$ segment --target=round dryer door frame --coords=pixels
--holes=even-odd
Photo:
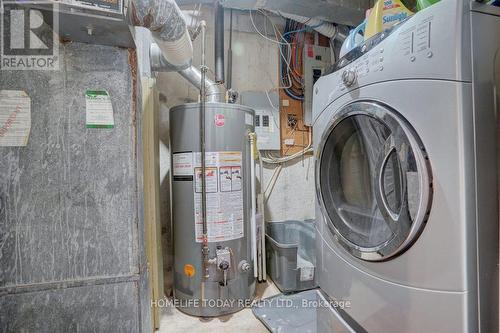
[[[390,259],[402,253],[412,245],[421,233],[429,215],[433,196],[431,167],[426,151],[416,132],[411,126],[399,113],[388,106],[378,102],[370,101],[357,101],[349,104],[341,109],[330,122],[322,136],[318,151],[318,156],[315,170],[316,176],[316,192],[320,207],[328,226],[333,232],[338,243],[352,255],[360,259],[368,261],[382,261]],[[348,221],[331,194],[329,203],[334,208],[329,211],[326,207],[322,187],[321,172],[326,149],[331,148],[332,135],[342,122],[351,118],[370,122],[382,128],[385,134],[376,151],[377,155],[370,167],[370,179],[375,212],[380,215],[385,223],[385,233],[392,235],[376,244],[366,245],[358,245],[346,234],[350,233],[349,226],[353,224]],[[384,181],[386,169],[391,162],[393,192],[398,188],[400,199],[396,206],[388,202]],[[414,174],[418,180],[417,204],[413,203],[413,214],[410,213],[410,206],[408,198],[408,185],[407,177],[410,173]],[[355,120],[356,126],[360,126],[362,122]],[[333,162],[329,158],[328,167]]]

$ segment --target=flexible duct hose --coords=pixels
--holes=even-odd
[[[193,48],[191,40],[183,14],[174,0],[131,0],[130,6],[129,19],[133,25],[145,27],[149,29],[152,33],[152,37],[158,45],[167,61],[175,66],[186,66],[190,64],[193,57]]]

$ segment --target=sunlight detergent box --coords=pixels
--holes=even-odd
[[[406,8],[404,4],[399,0],[378,0],[374,7],[371,11],[367,20],[367,24],[365,34],[365,40],[366,40],[383,31],[403,21],[413,14],[413,12]]]

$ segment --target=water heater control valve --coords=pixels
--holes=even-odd
[[[222,261],[219,265],[219,269],[223,270],[224,271],[228,269],[229,269],[229,262],[225,261]]]
[[[231,264],[231,254],[229,248],[224,248],[222,249],[217,249],[216,251],[217,267],[220,269],[225,271],[231,267],[230,262]]]

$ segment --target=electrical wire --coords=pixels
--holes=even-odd
[[[308,147],[310,148],[305,148],[301,151],[296,153],[289,156],[277,158],[268,158],[264,157],[263,156],[262,161],[267,164],[281,164],[286,163],[295,159],[303,156],[307,154],[308,153],[313,152],[313,147]]]
[[[273,27],[275,34],[276,39],[279,40],[280,39],[286,42],[286,50],[282,47],[279,48],[280,52],[281,71],[280,78],[281,86],[283,86],[278,89],[284,89],[288,96],[294,99],[300,99],[302,84],[302,77],[296,70],[292,69],[291,63],[293,62],[291,57],[294,52],[292,52],[292,47],[296,48],[296,45],[292,45],[291,41],[288,41],[279,31],[274,23],[264,11],[260,11],[271,23]],[[287,25],[291,22],[287,19]],[[286,71],[286,75],[283,74],[283,71]],[[280,35],[278,39],[278,34]]]
[[[323,22],[319,24],[314,26],[306,26],[303,28],[292,31],[289,31],[283,34],[283,37],[285,37],[291,34],[295,34],[297,33],[304,32],[312,30],[321,26],[325,23]]]
[[[288,92],[290,96],[296,99],[301,98],[294,94],[301,95],[300,91],[302,86],[302,77],[297,71],[292,69],[291,63],[292,47],[292,43],[285,38],[283,36],[272,20],[265,11],[259,9],[259,12],[267,18],[273,27],[276,39],[276,41],[282,40],[285,42],[279,42],[281,45],[286,44],[286,50],[282,47],[279,48],[280,52],[280,59],[282,70],[286,71],[286,75],[280,74],[281,80],[281,85],[283,85],[277,89],[283,89]],[[290,20],[286,20],[287,24],[289,24]],[[255,26],[254,28],[259,31]]]
[[[298,41],[298,36],[299,32],[307,31],[307,27],[291,20],[286,19],[284,32],[282,36],[284,40],[285,40],[293,46],[286,49],[282,48],[282,53],[286,54],[285,59],[290,59],[291,67],[290,69],[285,67],[281,60],[280,79],[281,83],[284,87],[288,83],[292,87],[284,89],[285,93],[291,98],[295,100],[303,100],[303,81],[300,67],[302,66],[298,62],[298,55],[303,47],[298,44],[303,44]]]
[[[272,20],[267,14],[265,11],[261,10],[258,11],[267,18],[267,20],[271,23],[277,41],[281,40],[285,41],[282,44],[286,45],[288,52],[289,55],[291,51],[291,45],[283,36],[277,27]],[[280,62],[284,61],[286,65],[287,73],[289,73],[292,71],[290,61],[291,61],[290,57],[285,56],[284,52],[282,47],[279,47],[280,55]],[[278,89],[287,89],[292,87],[292,82],[290,81],[289,80],[288,84],[285,84],[281,87],[276,88]]]
[[[288,42],[292,45],[291,49],[283,50],[283,53],[289,52],[285,58],[289,58],[292,65],[292,70],[287,70],[285,75],[285,69],[282,63],[280,74],[283,86],[285,82],[292,83],[292,87],[285,89],[285,93],[291,98],[297,100],[304,100],[302,68],[302,51],[304,46],[305,40],[299,41],[300,33],[315,29],[323,25],[323,22],[313,26],[308,26],[304,24],[298,24],[286,18],[285,30],[282,36]]]
[[[276,120],[278,117],[279,119],[279,112],[280,114],[279,108],[275,107],[270,97],[269,92],[275,90],[273,87],[273,89],[265,91],[266,96],[270,105],[273,110],[273,121],[277,128],[279,129],[280,126],[279,125]],[[274,116],[275,111],[277,113],[277,117]]]
[[[253,27],[258,34],[265,39],[271,42],[281,45],[288,45],[288,43],[284,42],[280,42],[280,41],[269,38],[263,34],[261,32],[256,26],[254,21],[252,13],[253,11],[251,8],[249,11],[251,23],[252,23]]]
[[[268,155],[266,157],[262,157],[262,161],[267,164],[281,164],[286,163],[295,159],[303,156],[307,154],[308,153],[313,152],[312,143],[312,132],[313,131],[309,130],[308,135],[309,135],[308,144],[304,149],[294,154],[288,156],[276,158],[277,157],[272,157]]]
[[[286,94],[291,98],[297,100],[303,100],[303,85],[301,65],[302,57],[301,49],[305,41],[299,41],[299,35],[304,32],[315,29],[324,23],[313,26],[308,26],[285,18],[285,28],[282,34],[275,24],[265,11],[261,10],[256,10],[267,19],[264,30],[267,35],[267,21],[270,22],[276,39],[269,38],[258,29],[255,23],[253,15],[253,10],[249,10],[250,21],[257,34],[266,40],[279,46],[280,56],[280,86],[265,91],[269,103],[273,110],[279,114],[280,111],[278,107],[274,105],[269,95],[270,92],[279,89],[283,89]],[[264,192],[266,201],[275,183],[278,178],[284,163],[291,161],[313,151],[312,146],[312,133],[309,129],[309,141],[306,147],[302,150],[289,156],[281,157],[277,157],[266,154],[259,154],[259,157],[263,163],[277,165],[269,184]],[[273,117],[277,128],[276,117]]]
[[[291,47],[290,43],[285,40],[282,36],[279,30],[269,16],[262,10],[257,11],[266,17],[266,18],[271,24],[276,39],[272,39],[262,34],[255,24],[253,19],[252,10],[249,10],[250,15],[250,19],[253,26],[258,35],[269,41],[282,46],[286,46],[289,50]],[[287,67],[287,71],[290,72],[291,70],[290,60],[286,57],[283,51],[282,47],[279,47],[280,55],[280,62],[284,61]],[[270,90],[279,89],[288,89],[292,87],[292,83],[289,82]],[[284,42],[280,42],[281,39]]]
[[[311,19],[303,23],[299,23],[284,17],[278,12],[285,20],[285,28],[282,35],[273,21],[264,10],[258,8],[257,12],[264,16],[267,20],[264,26],[265,35],[258,27],[255,23],[252,8],[249,13],[251,23],[257,34],[266,40],[279,45],[280,57],[280,85],[275,89],[283,89],[287,96],[295,100],[304,101],[304,96],[303,77],[301,68],[302,64],[302,52],[305,40],[298,41],[299,34],[305,32],[316,29],[324,24],[324,22],[311,26],[306,25]],[[270,22],[275,35],[275,39],[267,37],[267,22]],[[269,90],[266,94],[269,100]],[[276,109],[272,103],[269,104]]]
[[[272,176],[264,192],[264,202],[267,203],[267,202],[270,197],[279,176],[284,166],[280,165],[276,168],[275,168]]]

